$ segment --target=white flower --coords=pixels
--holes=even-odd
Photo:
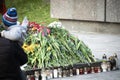
[[[50,27],[57,27],[62,28],[63,26],[61,22],[55,21],[51,23],[47,26]]]

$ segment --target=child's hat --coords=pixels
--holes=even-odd
[[[6,13],[2,16],[2,21],[5,25],[9,27],[9,26],[14,25],[18,24],[17,23],[17,17],[18,19],[17,14],[16,8],[9,8]]]

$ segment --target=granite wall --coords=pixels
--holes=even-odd
[[[109,58],[109,56],[113,55],[113,53],[117,53],[120,58],[120,4],[120,0],[52,0],[50,1],[51,5],[51,17],[54,18],[58,18],[62,23],[65,28],[70,31],[70,33],[74,35],[85,42],[92,50],[96,58],[102,58],[103,53],[104,54],[107,54]]]

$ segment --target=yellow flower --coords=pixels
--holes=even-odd
[[[29,44],[28,46],[25,42],[22,47],[25,51],[29,51],[28,50],[27,48],[29,47]]]
[[[32,31],[34,31],[38,28],[34,27],[33,26]]]
[[[51,50],[51,47],[49,47],[48,46],[47,51]]]
[[[35,44],[31,44],[28,48],[29,51],[33,53],[34,50],[36,45]]]
[[[33,44],[28,45],[24,43],[22,47],[25,51],[33,53],[36,46],[37,46],[39,45]]]

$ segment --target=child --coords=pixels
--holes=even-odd
[[[9,8],[6,13],[2,16],[3,28],[4,26],[5,30],[1,31],[1,36],[14,41],[18,41],[20,45],[22,45],[24,40],[25,40],[26,33],[27,29],[28,21],[25,23],[23,24],[26,26],[22,26],[18,24],[17,25],[17,20],[18,18],[16,8]]]
[[[24,40],[25,40],[27,28],[28,22],[28,20],[24,20],[22,24],[22,25],[17,24],[17,18],[18,20],[16,8],[9,8],[7,11],[2,17],[3,26],[5,30],[1,31],[1,36],[8,39],[15,41],[19,41],[17,42],[21,45],[19,46],[22,46]],[[23,80],[27,80],[25,78],[27,77],[25,76],[24,75],[22,71],[20,72],[22,79]]]

